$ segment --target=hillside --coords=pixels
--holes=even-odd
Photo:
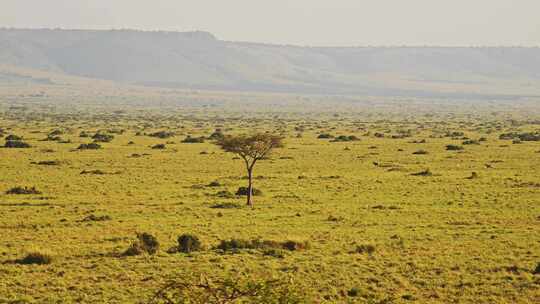
[[[126,30],[104,31],[69,30],[32,30],[0,29],[0,65],[32,69],[83,77],[114,81],[120,83],[162,87],[254,91],[262,91],[327,94],[354,94],[388,96],[438,96],[449,97],[540,96],[540,48],[456,48],[434,47],[355,47],[331,48],[284,46],[223,41],[206,32],[147,32]],[[28,81],[28,78],[0,69],[0,83]],[[36,78],[29,80],[43,83],[44,79]]]

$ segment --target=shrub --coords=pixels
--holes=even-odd
[[[505,133],[500,135],[498,139],[505,140],[512,140],[518,139],[521,141],[540,141],[540,134],[539,132],[533,133],[532,132],[526,133],[517,133],[513,132],[515,133]]]
[[[202,250],[202,244],[198,237],[194,235],[190,234],[183,234],[178,237],[177,242],[178,240],[178,251],[181,252],[185,253],[189,253]]]
[[[154,137],[164,139],[172,137],[176,136],[175,135],[175,133],[166,131],[157,131],[159,132],[152,133],[147,136]]]
[[[295,251],[307,249],[311,246],[310,245],[308,241],[301,242],[295,241],[288,240],[290,241],[286,241],[281,244],[283,248],[288,250],[291,251]]]
[[[402,299],[410,301],[412,301],[416,299],[414,296],[415,295],[408,294],[404,294],[406,295],[402,295]]]
[[[540,132],[536,132],[538,133],[523,133],[518,135],[519,139],[522,141],[540,141]]]
[[[533,271],[533,274],[537,274],[540,275],[540,263],[538,263],[536,267]]]
[[[459,151],[464,149],[463,147],[458,145],[453,145],[451,144],[446,146],[446,150],[451,151]]]
[[[194,137],[188,136],[183,140],[180,142],[185,143],[204,143],[205,138],[203,137]]]
[[[424,155],[428,154],[428,152],[424,150],[420,149],[422,150],[418,150],[412,153],[412,154],[417,155]]]
[[[460,137],[464,136],[464,133],[459,131],[456,131],[452,132],[447,132],[446,135],[448,137]]]
[[[326,133],[322,133],[320,134],[319,134],[317,138],[320,139],[329,139],[334,138],[334,136],[330,134]]]
[[[151,147],[153,149],[159,149],[157,150],[162,149],[166,149],[166,145],[164,144],[157,144]]]
[[[92,139],[94,139],[94,142],[111,142],[114,138],[114,136],[109,134],[97,133],[93,136],[92,135]]]
[[[37,194],[35,195],[42,194],[42,193],[43,192],[39,191],[34,187],[29,188],[25,186],[26,187],[22,187],[18,186],[12,188],[7,191],[6,190],[6,194],[13,195],[32,195]]]
[[[359,288],[355,287],[351,288],[351,289],[347,291],[347,295],[350,297],[356,297],[360,295],[360,291]]]
[[[42,252],[36,251],[29,253],[24,257],[15,261],[16,263],[21,264],[28,265],[32,264],[39,265],[43,265],[50,264],[52,261],[52,257],[50,254]]]
[[[7,140],[4,146],[6,148],[30,148],[31,146],[25,142],[18,140]]]
[[[248,188],[246,187],[239,187],[236,193],[234,194],[242,196],[247,196],[248,192]],[[255,196],[260,196],[262,195],[262,191],[258,189],[254,188],[252,188],[252,194]]]
[[[477,140],[466,140],[461,143],[464,145],[478,145],[481,143]]]
[[[232,239],[228,240],[221,240],[221,241],[216,248],[221,250],[225,252],[237,252],[244,249],[261,249],[265,250],[272,249],[279,249],[293,251],[304,250],[309,248],[310,246],[308,241],[303,242],[293,241],[289,240],[289,241],[280,242],[269,240],[251,239],[253,240],[237,239]]]
[[[345,142],[354,141],[358,141],[361,140],[357,137],[353,135],[348,136],[344,135],[340,135],[332,140],[331,142]]]
[[[123,254],[123,255],[128,256],[141,255],[139,254],[147,253],[152,255],[156,253],[159,249],[159,243],[157,239],[153,235],[146,233],[138,233],[137,238]]]
[[[80,150],[96,150],[101,149],[101,145],[100,145],[96,143],[89,143],[87,144],[83,143],[82,145],[81,143],[77,149]]]

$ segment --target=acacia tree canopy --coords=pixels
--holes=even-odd
[[[216,144],[221,147],[224,151],[236,154],[244,160],[248,174],[248,185],[247,204],[252,206],[252,173],[255,163],[259,160],[267,156],[273,149],[283,147],[283,138],[276,135],[265,133],[258,133],[260,134],[248,135],[226,136],[219,139]]]
[[[226,136],[217,141],[217,145],[221,147],[224,151],[234,153],[244,159],[249,165],[266,156],[275,148],[283,147],[282,137],[275,135],[262,133],[248,136],[244,135],[232,136]]]

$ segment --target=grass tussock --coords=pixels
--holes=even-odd
[[[160,245],[156,237],[148,233],[138,233],[137,238],[128,248],[123,254],[125,256],[135,256],[139,255],[146,254],[152,255],[157,253],[159,249]]]

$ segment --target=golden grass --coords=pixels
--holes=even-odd
[[[506,120],[486,118],[482,120],[443,117],[436,121],[359,121],[353,117],[341,117],[272,119],[269,115],[250,120],[248,114],[242,120],[232,115],[219,120],[205,115],[188,118],[189,112],[183,118],[176,121],[161,115],[133,118],[129,115],[108,121],[97,118],[28,120],[23,122],[4,118],[2,125],[12,127],[4,133],[21,135],[33,147],[29,149],[0,149],[0,231],[2,235],[0,273],[0,302],[21,301],[45,303],[123,303],[144,302],[167,280],[192,271],[218,275],[227,272],[245,272],[261,274],[291,273],[312,289],[319,301],[329,303],[406,303],[533,303],[540,300],[540,276],[532,273],[540,260],[540,142],[525,142],[518,144],[498,139],[499,134],[509,130],[538,131],[538,124],[513,125]],[[263,191],[263,196],[255,196],[255,208],[210,208],[219,203],[244,203],[244,198],[221,198],[215,194],[224,189],[233,193],[246,183],[243,164],[209,142],[193,144],[179,143],[187,135],[208,136],[219,126],[227,133],[249,132],[253,130],[281,130],[286,136],[286,146],[255,167],[255,187]],[[211,248],[230,238],[309,242],[309,249],[281,252],[276,257],[255,249],[227,255]],[[120,256],[134,240],[137,232],[147,232],[157,237],[161,246],[156,255]],[[126,129],[100,150],[75,151],[80,143],[88,143],[92,139],[79,137],[80,131],[95,132],[99,129]],[[176,246],[178,236],[185,233],[197,235],[207,249],[187,254],[167,254],[167,249]],[[50,265],[22,265],[8,262],[23,258],[28,248],[35,246],[56,253]],[[443,136],[449,130],[464,132],[471,139],[488,138],[479,145],[466,145],[463,151],[446,151],[446,144],[461,144],[462,140]],[[334,143],[316,136],[322,132],[337,135],[356,135],[360,141]],[[41,195],[9,195],[4,192],[15,186],[37,187]],[[72,143],[39,141],[56,128],[69,129],[60,137]],[[134,135],[138,132],[149,133],[162,130],[175,131],[177,136],[166,139]],[[393,140],[390,136],[408,128],[412,137]],[[429,168],[431,176],[411,175]],[[165,143],[167,149],[155,150],[150,147]],[[60,162],[45,166],[37,163],[54,160]],[[207,186],[214,181],[219,181],[219,187]],[[102,174],[80,174],[100,170]],[[377,132],[385,134],[384,138],[374,137]],[[412,154],[421,149],[428,154]],[[427,143],[411,143],[423,139]]]

